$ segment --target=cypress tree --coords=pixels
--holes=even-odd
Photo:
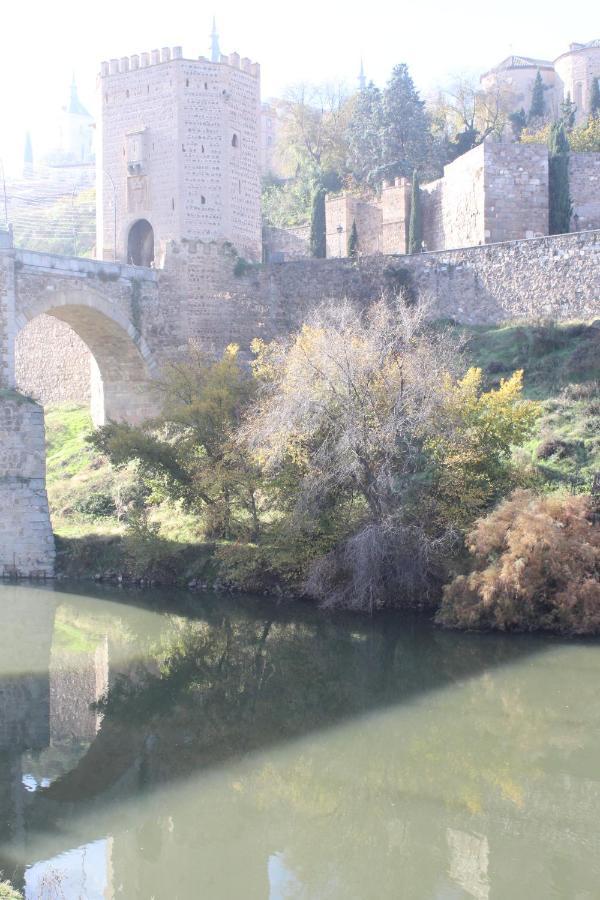
[[[357,259],[358,255],[358,236],[357,227],[354,219],[353,222],[348,241],[348,248],[347,246],[348,257],[352,259]]]
[[[600,79],[593,77],[590,102],[590,115],[595,116],[600,114]]]
[[[564,123],[559,122],[552,125],[549,140],[549,191],[550,213],[550,234],[561,234],[570,232],[572,207],[569,184],[569,145]]]
[[[561,105],[561,119],[564,124],[566,129],[569,131],[573,129],[575,122],[575,117],[577,109],[571,98],[570,92],[568,92],[566,98]]]
[[[544,87],[540,71],[538,70],[534,84],[528,120],[529,123],[537,119],[543,118],[545,113],[545,106]]]
[[[314,193],[312,206],[310,242],[312,256],[318,258],[326,258],[326,220],[325,203],[326,191],[320,186]]]
[[[411,254],[422,252],[422,217],[420,187],[418,175],[416,170],[413,175],[411,201],[411,208],[409,226],[408,252]]]

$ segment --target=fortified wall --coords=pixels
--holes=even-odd
[[[151,274],[158,282],[142,294],[135,312],[139,329],[158,368],[170,359],[182,356],[192,342],[210,353],[220,353],[228,343],[237,342],[246,354],[253,337],[268,340],[296,329],[321,301],[347,298],[363,305],[402,289],[426,299],[430,305],[432,317],[448,317],[471,325],[486,325],[518,319],[588,319],[600,317],[600,230],[412,255],[375,255],[361,258],[303,259],[277,264],[238,266],[239,259],[228,244],[189,242],[168,246],[164,269]],[[67,323],[51,316],[46,319],[51,332],[53,353],[42,366],[42,334],[32,331],[39,354],[28,352],[28,329],[41,320],[35,318],[17,338],[17,385],[42,402],[89,402],[91,352]],[[107,397],[112,397],[111,379],[117,379],[117,405],[113,409],[113,416],[136,414],[135,383],[118,380],[123,375],[109,370],[118,363],[119,344],[93,347],[101,360]],[[120,288],[118,303],[128,306],[127,294]],[[77,314],[67,317],[74,328],[79,328]],[[43,295],[47,286],[42,281],[35,293]],[[100,329],[100,318],[96,326],[100,337],[109,333]]]
[[[540,144],[522,144],[489,139],[444,168],[444,177],[421,186],[422,230],[424,249],[432,251],[527,239],[547,235],[549,230],[549,164],[547,146]],[[412,188],[409,179],[399,178],[392,184],[385,185],[379,198],[369,200],[346,194],[327,198],[326,206],[327,257],[348,256],[348,240],[354,221],[357,228],[359,254],[406,254],[408,243]],[[573,206],[572,231],[600,229],[600,153],[570,153],[569,160],[570,188]],[[305,243],[305,255],[309,256],[309,246]],[[300,255],[296,247],[294,259]]]

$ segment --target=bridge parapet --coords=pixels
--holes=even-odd
[[[69,257],[60,255],[22,249],[11,250],[18,268],[26,267],[39,273],[43,272],[49,274],[97,277],[107,281],[124,279],[130,281],[143,281],[153,283],[158,283],[158,272],[153,269],[124,264],[112,261],[104,261],[80,257]],[[0,253],[2,248],[0,244]]]

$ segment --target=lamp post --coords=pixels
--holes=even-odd
[[[343,227],[340,223],[337,227],[338,241],[338,251],[339,249],[338,255],[340,259],[342,256],[342,241]]]

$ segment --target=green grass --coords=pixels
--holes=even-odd
[[[524,370],[524,395],[542,403],[542,412],[536,435],[525,448],[528,459],[523,461],[534,466],[540,483],[548,488],[566,487],[575,491],[588,490],[595,472],[600,471],[600,320],[590,323],[564,323],[514,324],[493,328],[482,328],[463,330],[467,338],[466,351],[468,362],[483,368],[487,388],[494,387],[516,370]]]

